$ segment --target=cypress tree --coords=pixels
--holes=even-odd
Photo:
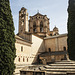
[[[71,60],[75,60],[75,0],[69,0],[68,13],[68,49],[69,57]]]
[[[13,75],[13,74],[15,67],[14,60],[16,56],[15,41],[14,26],[12,16],[10,7],[10,3],[9,0],[0,0],[0,75]]]

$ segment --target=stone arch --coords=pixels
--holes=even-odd
[[[18,61],[20,62],[20,57],[18,57]]]

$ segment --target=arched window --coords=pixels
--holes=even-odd
[[[48,48],[49,52],[51,52],[51,48]]]
[[[66,47],[65,46],[63,47],[64,51],[66,51]]]
[[[52,36],[52,34],[49,35]]]
[[[33,26],[33,32],[36,32],[36,23],[34,21]]]
[[[18,59],[19,63],[20,61],[20,56]]]
[[[41,20],[40,25],[40,32],[43,32],[43,22]]]

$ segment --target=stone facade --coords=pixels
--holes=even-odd
[[[16,66],[15,73],[13,74],[18,75],[20,75],[20,70],[25,67],[25,69],[28,64],[28,66],[31,65],[38,64],[42,65],[46,65],[53,62],[57,61],[61,61],[62,60],[67,59],[67,34],[61,34],[61,35],[57,32],[59,31],[57,27],[54,28],[53,31],[50,31],[49,24],[49,18],[46,17],[48,16],[40,14],[39,12],[35,15],[34,16],[30,16],[30,18],[28,22],[28,17],[27,8],[26,10],[23,6],[19,12],[19,31],[17,35],[15,35],[16,39],[16,44],[15,42],[16,50],[16,55],[15,62]],[[42,74],[40,75],[44,75],[46,74],[42,71],[41,73],[41,71],[37,71],[37,73],[28,70],[28,71],[23,72],[25,73],[29,73],[27,74],[21,74],[24,75],[30,75],[33,74],[31,75],[35,74],[34,75],[38,74],[36,75]],[[29,26],[29,30],[28,28]],[[34,69],[35,71],[35,68]]]

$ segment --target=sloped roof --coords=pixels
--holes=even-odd
[[[42,14],[38,12],[38,13],[31,17],[33,17],[39,15],[40,16],[44,16],[46,15],[42,15]]]
[[[58,29],[55,25],[54,29]]]

